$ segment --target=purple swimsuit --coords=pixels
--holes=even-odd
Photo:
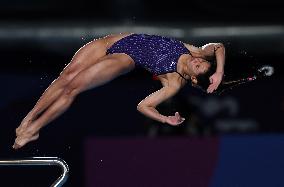
[[[183,43],[175,39],[165,37],[161,36],[144,34],[132,34],[125,37],[115,43],[107,50],[107,54],[120,53],[124,53],[130,56],[134,61],[136,66],[140,66],[144,68],[155,75],[158,75],[173,72],[177,72],[177,65],[179,57],[183,54],[190,54],[190,51],[185,47]]]

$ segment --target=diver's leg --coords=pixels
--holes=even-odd
[[[51,106],[47,110],[43,112],[41,116],[24,129],[22,129],[21,133],[17,133],[17,137],[15,141],[14,148],[19,148],[29,142],[38,138],[39,130],[65,112],[70,106],[78,94],[84,91],[103,85],[117,77],[130,71],[135,67],[133,60],[129,57],[123,54],[114,54],[104,58],[99,62],[88,68],[82,71],[77,75],[74,78],[65,88],[61,94]]]
[[[105,42],[99,39],[100,40],[93,41],[85,45],[78,50],[74,56],[71,61],[63,70],[58,78],[53,81],[50,85],[44,92],[37,102],[33,108],[21,122],[21,126],[26,126],[34,120],[56,100],[63,91],[68,83],[80,72],[85,69],[94,64],[101,58],[105,55],[106,51]]]

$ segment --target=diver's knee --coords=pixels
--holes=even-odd
[[[66,70],[68,71],[63,71],[60,75],[58,79],[59,79],[66,85],[71,82],[72,79],[76,76],[77,72],[70,70]]]
[[[63,91],[63,95],[69,97],[75,97],[80,91],[79,92],[79,87],[73,84],[72,85],[72,81],[71,83],[67,84],[64,89]]]

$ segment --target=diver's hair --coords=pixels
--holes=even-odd
[[[244,84],[258,79],[267,77],[271,76],[274,72],[274,70],[273,66],[269,65],[264,65],[260,67],[254,73],[254,75],[249,76],[235,80],[227,81],[223,81],[219,86],[216,92],[215,93],[219,94],[219,95],[224,92],[228,90],[230,90],[242,84]]]
[[[210,76],[212,76],[216,71],[216,69],[217,65],[216,60],[212,60],[214,61],[208,61],[209,65],[210,64],[209,68],[205,73],[197,75],[196,77],[197,81],[197,85],[195,87],[199,88],[200,89],[205,92],[207,92],[207,88],[209,87],[210,83],[210,78],[209,80]]]

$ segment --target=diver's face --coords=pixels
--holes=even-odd
[[[193,59],[189,60],[189,67],[192,72],[193,77],[194,76],[198,76],[196,75],[202,74],[207,72],[210,66],[209,62],[201,58],[191,58]]]

